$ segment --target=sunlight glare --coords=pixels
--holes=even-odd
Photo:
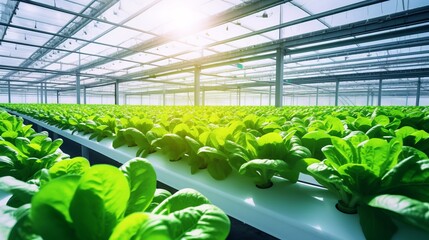
[[[167,9],[163,15],[169,25],[168,29],[173,31],[186,32],[190,31],[197,26],[198,21],[199,22],[200,18],[199,14],[195,10],[188,1],[175,1],[172,6]]]

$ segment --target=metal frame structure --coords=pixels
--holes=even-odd
[[[269,97],[269,103],[279,107],[284,105],[284,100],[289,94],[307,96],[330,94],[335,97],[334,105],[340,105],[341,94],[356,95],[369,98],[369,91],[378,96],[377,104],[382,105],[381,96],[416,96],[416,105],[420,105],[420,98],[428,96],[429,58],[429,2],[417,0],[407,4],[398,0],[380,0],[348,1],[328,0],[334,5],[319,9],[312,7],[308,0],[205,0],[191,1],[204,15],[197,25],[185,30],[167,28],[175,19],[161,23],[152,23],[153,28],[137,27],[135,22],[143,18],[149,21],[154,17],[153,12],[173,2],[168,0],[154,0],[141,5],[136,9],[126,9],[127,0],[54,0],[52,4],[29,0],[1,0],[0,5],[0,96],[6,93],[8,102],[12,102],[12,95],[26,91],[35,92],[38,102],[48,103],[48,95],[56,97],[56,102],[60,102],[60,95],[74,91],[76,96],[76,103],[80,104],[83,89],[83,103],[87,104],[86,95],[92,93],[92,89],[112,95],[115,104],[121,104],[120,96],[162,94],[164,105],[168,94],[189,93],[193,95],[193,105],[205,105],[211,92],[231,92],[236,94],[239,103],[243,93],[257,94]],[[367,14],[355,21],[329,22],[329,19],[340,18],[350,14],[366,12]],[[36,14],[32,16],[27,12],[31,10],[59,15],[50,23]],[[111,42],[112,33],[128,33]],[[209,6],[222,6],[220,11],[215,11]],[[298,17],[287,16],[294,11],[299,12]],[[22,48],[23,56],[17,53]],[[111,85],[110,90],[102,89]],[[293,30],[302,27],[301,31]]]

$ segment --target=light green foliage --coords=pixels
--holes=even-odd
[[[146,159],[140,158],[136,158],[127,162],[120,167],[120,169],[128,180],[130,191],[130,196],[128,200],[127,208],[124,215],[128,215],[134,212],[138,212],[143,211],[149,206],[152,201],[156,188],[156,174],[154,169],[150,163]]]

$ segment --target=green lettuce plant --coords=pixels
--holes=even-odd
[[[54,168],[46,173],[50,176],[40,189],[31,199],[31,208],[27,205],[23,205],[23,210],[8,208],[4,209],[3,213],[10,218],[15,218],[15,225],[9,232],[9,237],[19,237],[23,239],[78,239],[122,239],[225,239],[229,232],[230,223],[228,218],[223,211],[211,204],[208,199],[195,190],[189,189],[183,189],[171,195],[167,190],[156,190],[156,175],[152,166],[146,159],[137,158],[129,161],[119,168],[108,165],[96,165],[89,168],[83,159],[76,159],[57,163]]]
[[[12,176],[18,179],[26,181],[36,177],[34,175],[44,168],[48,168],[54,164],[55,162],[68,157],[68,155],[64,154],[59,148],[63,141],[60,139],[53,140],[45,134],[33,134],[31,140],[24,137],[17,137],[13,143],[7,142],[9,141],[0,140],[0,151],[2,154],[0,157],[0,176]]]
[[[359,141],[368,136],[360,134],[355,134],[345,139],[332,136],[332,145],[327,146],[322,149],[326,159],[318,163],[311,164],[307,169],[316,180],[336,195],[339,200],[337,206],[339,210],[349,213],[359,213],[360,220],[363,231],[367,239],[376,239],[380,237],[388,240],[396,230],[396,226],[388,215],[394,213],[407,221],[423,228],[429,224],[429,219],[424,211],[429,201],[429,161],[424,153],[410,147],[403,147],[401,141],[395,138],[388,141],[376,138]],[[389,206],[392,202],[395,207]],[[388,211],[393,213],[386,213]]]
[[[300,139],[294,135],[295,131],[291,131],[284,136],[276,132],[264,134],[264,135],[257,139],[253,155],[253,150],[249,151],[243,151],[242,148],[235,146],[235,150],[241,151],[241,154],[235,154],[236,157],[241,156],[245,159],[252,157],[252,159],[248,159],[248,161],[242,164],[239,170],[240,174],[245,175],[252,178],[256,185],[261,188],[267,188],[272,186],[271,178],[274,176],[279,176],[287,179],[292,182],[297,182],[300,172],[306,172],[307,166],[316,160],[308,159],[311,154],[307,148],[301,145]]]

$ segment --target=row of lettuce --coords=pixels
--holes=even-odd
[[[0,207],[0,239],[27,240],[43,239],[47,240],[70,239],[96,239],[226,239],[231,225],[229,219],[223,211],[210,203],[208,199],[200,193],[192,189],[182,189],[173,194],[166,190],[156,188],[156,173],[150,162],[143,158],[135,158],[128,161],[119,168],[102,164],[90,166],[88,160],[82,157],[71,158],[60,150],[62,139],[51,140],[46,132],[37,133],[30,125],[24,125],[22,118],[11,115],[0,109],[0,194],[3,194]]]
[[[143,157],[156,151],[163,152],[170,161],[187,161],[193,174],[205,168],[214,179],[221,180],[226,178],[234,171],[248,177],[260,188],[272,187],[272,177],[280,177],[296,183],[301,173],[311,175],[339,199],[337,207],[340,211],[359,214],[362,229],[367,239],[391,239],[397,228],[392,218],[399,219],[425,230],[429,231],[429,136],[429,107],[290,107],[281,108],[263,107],[184,107],[88,105],[19,105],[3,105],[10,109],[33,117],[60,128],[89,135],[89,138],[99,141],[105,138],[112,138],[114,149],[122,146],[137,147],[137,157]]]

